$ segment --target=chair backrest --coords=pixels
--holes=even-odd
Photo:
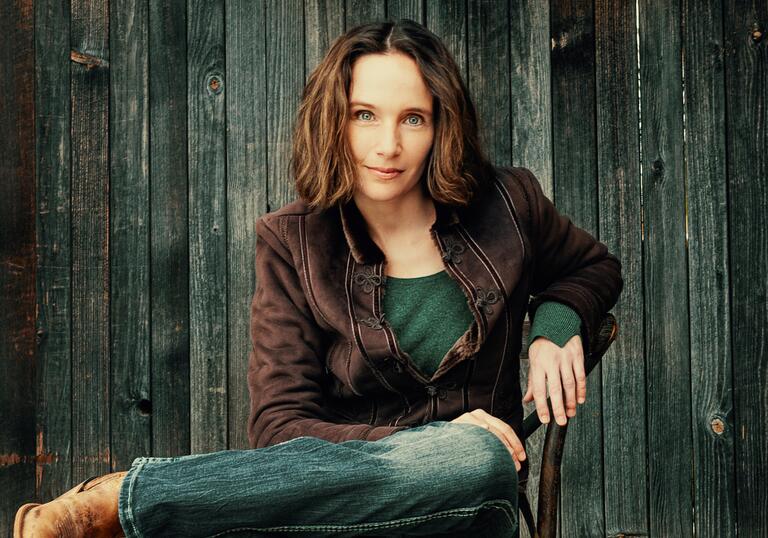
[[[557,514],[560,480],[560,470],[568,422],[563,426],[558,425],[555,420],[550,420],[547,426],[542,454],[539,484],[537,519],[535,524],[526,492],[527,480],[521,481],[519,489],[519,505],[530,534],[534,538],[550,538],[556,536]],[[601,359],[618,335],[618,326],[614,316],[609,313],[604,316],[591,352],[584,348],[585,372],[587,377]],[[522,440],[524,441],[542,425],[535,411],[525,417],[522,427]],[[555,416],[550,401],[547,397],[547,403],[551,416]]]

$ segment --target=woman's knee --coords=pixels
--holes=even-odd
[[[419,439],[414,438],[409,457],[416,458],[410,466],[412,474],[414,468],[421,479],[431,483],[446,493],[485,499],[516,499],[517,491],[517,473],[513,459],[505,444],[492,433],[476,425],[445,422],[423,430]]]

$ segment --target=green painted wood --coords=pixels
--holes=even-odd
[[[683,2],[683,34],[686,135],[685,150],[688,203],[688,243],[691,365],[693,454],[693,475],[694,535],[699,536],[736,537],[737,531],[734,467],[736,430],[733,404],[729,294],[728,226],[726,161],[725,100],[721,1],[714,0],[709,2]]]
[[[305,82],[310,73],[315,69],[329,49],[332,42],[344,32],[344,0],[305,0],[304,6],[305,26]]]
[[[146,4],[118,0],[110,4],[110,126],[120,125],[120,129],[110,128],[110,256],[111,388],[111,447],[112,467],[117,470],[128,469],[134,458],[151,453],[151,433],[150,414],[142,403],[150,400],[150,253],[149,160],[148,13]]]
[[[73,60],[70,64],[72,183],[71,190],[72,226],[72,424],[73,481],[78,481],[110,471],[111,462],[110,449],[110,355],[109,206],[109,17],[107,5],[75,0],[71,4],[71,45]]]
[[[265,48],[266,16],[264,1],[238,0],[228,4],[226,25],[228,77],[230,88],[227,99],[227,191],[228,255],[228,321],[229,449],[243,449],[248,447],[247,421],[250,404],[247,381],[248,355],[251,346],[249,325],[251,300],[255,289],[255,221],[267,208],[267,132],[266,116],[261,112],[269,107],[266,97],[266,52]]]
[[[590,0],[551,3],[552,123],[557,126],[552,135],[554,190],[554,201],[559,211],[569,216],[576,225],[599,237],[597,186],[597,135],[594,120],[596,95],[594,49],[595,45],[594,6]],[[605,536],[602,450],[602,404],[601,367],[599,364],[587,378],[587,395],[585,404],[577,404],[576,416],[568,419],[568,432],[564,449],[560,498],[560,532],[562,536],[584,537]]]
[[[224,3],[201,0],[188,0],[187,4],[188,136],[190,294],[190,349],[191,451],[198,454],[227,448],[227,280],[226,119],[225,96],[227,89],[225,74]]]
[[[765,37],[768,9],[767,3],[730,0],[725,3],[724,12],[726,123],[730,262],[731,271],[732,323],[731,327],[736,443],[735,483],[739,535],[750,536],[764,535],[768,526],[768,452],[765,447],[768,436],[768,361],[765,349],[768,342],[767,275],[768,271],[768,224],[765,217],[768,204],[768,111],[768,41]]]
[[[617,305],[611,310],[618,320],[620,333],[602,360],[603,409],[605,529],[608,536],[627,535],[647,535],[649,531],[646,471],[646,393],[643,320],[641,196],[640,190],[636,21],[633,3],[597,1],[595,5],[595,47],[597,151],[600,238],[622,263],[623,290]]]
[[[163,457],[190,454],[190,349],[189,292],[190,262],[188,236],[187,119],[187,83],[186,4],[184,0],[169,2],[149,2],[150,169],[151,357],[151,398],[139,408],[145,412],[151,411],[152,454]]]
[[[292,148],[293,129],[305,78],[304,52],[305,48],[304,35],[305,24],[302,4],[298,2],[283,2],[275,0],[268,0],[267,5],[266,60],[266,99],[270,106],[266,110],[267,178],[268,183],[267,192],[268,207],[270,211],[275,210],[296,198],[295,186],[290,177],[288,164]]]
[[[35,498],[36,486],[35,378],[36,368],[35,313],[36,307],[35,210],[34,79],[34,37],[31,31],[34,24],[32,2],[28,0],[11,5],[7,2],[0,7],[0,30],[6,38],[0,46],[0,71],[6,79],[13,81],[13,86],[0,94],[0,120],[5,128],[0,135],[0,247],[0,343],[0,421],[0,482],[4,485],[0,499],[0,534],[10,535],[17,504]]]
[[[425,22],[425,9],[422,0],[387,0],[386,5],[386,18],[395,21],[401,19],[409,19],[424,24]]]
[[[386,5],[385,0],[346,0],[346,9],[345,18],[346,24],[345,29],[348,30],[356,26],[360,25],[384,20],[386,16]]]
[[[643,280],[645,291],[645,331],[647,388],[650,513],[650,534],[657,536],[691,536],[693,528],[691,488],[692,463],[690,395],[691,391],[685,227],[685,189],[683,143],[680,30],[681,23],[679,2],[664,1],[639,4],[640,54],[641,177],[643,190],[644,253]]]
[[[72,428],[71,281],[72,255],[70,233],[71,222],[70,131],[70,19],[69,6],[57,1],[35,1],[35,141],[37,266],[36,271],[37,332],[36,423],[36,453],[37,457],[36,486],[38,499],[45,500],[55,497],[71,487]]]

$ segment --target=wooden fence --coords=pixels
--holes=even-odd
[[[561,211],[604,241],[622,261],[625,289],[614,312],[621,326],[619,338],[588,382],[588,399],[569,428],[563,473],[560,532],[564,536],[765,536],[768,531],[768,306],[768,228],[765,213],[768,201],[768,6],[765,0],[572,1],[288,0],[89,1],[19,0],[0,4],[0,55],[5,91],[0,94],[0,313],[0,531],[8,535],[17,505],[30,500],[48,500],[87,476],[127,468],[136,455],[166,456],[246,447],[248,307],[254,284],[254,221],[295,197],[287,172],[293,118],[305,79],[338,34],[360,22],[403,17],[420,21],[444,39],[458,61],[478,109],[486,147],[495,164],[531,167]],[[540,436],[530,444],[535,475]]]

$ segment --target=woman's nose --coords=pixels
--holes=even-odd
[[[380,130],[377,148],[377,152],[379,155],[386,156],[396,155],[400,153],[401,149],[401,143],[399,129],[396,127],[385,127]]]

